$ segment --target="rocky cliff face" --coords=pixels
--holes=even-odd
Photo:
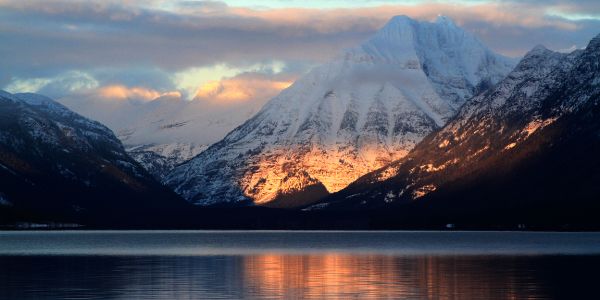
[[[513,67],[512,61],[492,52],[473,36],[459,28],[446,18],[440,17],[435,23],[421,22],[401,16],[394,18],[372,38],[356,48],[348,50],[332,62],[316,68],[266,104],[259,113],[192,160],[176,168],[165,181],[190,202],[201,205],[230,204],[252,204],[266,205],[271,202],[286,206],[282,198],[309,189],[314,199],[342,189],[361,176],[403,157],[426,135],[444,125],[464,102],[474,94],[504,77]]]

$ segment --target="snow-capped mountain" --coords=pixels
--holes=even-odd
[[[358,47],[348,50],[331,62],[314,69],[270,101],[251,119],[231,132],[222,140],[170,173],[166,182],[191,203],[203,205],[226,204],[253,204],[289,207],[305,205],[307,199],[316,199],[329,193],[338,191],[361,176],[403,157],[426,135],[444,125],[467,99],[502,79],[514,66],[513,61],[492,52],[474,36],[458,27],[446,17],[440,17],[434,22],[420,22],[401,15],[393,18],[378,33]]]
[[[144,101],[132,99],[107,99],[99,97],[75,95],[71,97],[59,99],[61,103],[80,114],[101,122],[113,130],[126,147],[130,155],[150,171],[156,178],[160,179],[175,166],[195,156],[204,150],[210,145],[220,140],[230,131],[253,116],[264,102],[256,101],[234,105],[220,105],[200,100],[189,101],[175,95],[165,95],[150,101]]]
[[[108,128],[97,122],[84,118],[49,98],[35,94],[11,94],[0,91],[0,197],[3,203],[15,209],[34,212],[43,216],[80,217],[88,217],[103,213],[109,213],[117,219],[124,217],[134,220],[139,216],[134,215],[124,216],[133,212],[146,212],[153,207],[161,207],[167,209],[184,204],[183,200],[156,181],[136,162],[127,153],[119,140]]]
[[[361,178],[356,182],[313,208],[379,208],[391,205],[417,206],[446,216],[495,214],[507,218],[524,211],[541,211],[555,212],[562,216],[574,216],[589,209],[586,215],[592,216],[591,211],[598,211],[598,200],[600,196],[600,160],[598,156],[600,145],[600,35],[591,41],[586,49],[564,54],[551,51],[540,45],[531,50],[508,76],[493,88],[469,100],[454,119],[438,132],[427,137],[406,157]]]

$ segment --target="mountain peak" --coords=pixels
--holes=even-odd
[[[398,15],[393,17],[384,25],[380,31],[387,31],[392,30],[397,31],[402,28],[407,28],[414,25],[423,25],[425,26],[430,25],[443,27],[454,28],[459,28],[456,24],[449,16],[439,15],[434,22],[422,21],[410,18],[409,16],[403,15]]]
[[[554,52],[550,50],[543,45],[539,44],[526,53],[524,57],[528,57],[536,55],[540,55]]]
[[[449,26],[456,27],[456,25],[455,23],[450,17],[442,15],[438,15],[435,22],[437,24]]]
[[[396,15],[398,16],[393,16],[386,24],[384,27],[384,28],[390,26],[395,26],[409,22],[413,22],[414,20],[411,18],[405,15]]]
[[[410,60],[416,60],[421,52],[439,52],[446,48],[474,47],[478,48],[482,47],[475,37],[454,24],[452,20],[445,16],[441,16],[434,22],[416,20],[404,15],[399,15],[391,18],[384,27],[379,30],[374,36],[362,45],[362,49],[370,55],[374,57],[383,58],[390,61],[403,62]]]
[[[546,71],[553,69],[546,66],[553,66],[561,60],[566,54],[562,54],[548,49],[542,45],[537,45],[533,48],[527,52],[515,68],[515,70],[519,70],[521,72],[537,72],[542,75],[539,70],[542,66]]]
[[[413,29],[413,25],[418,22],[405,15],[399,15],[393,17],[377,32],[376,36],[385,36],[387,40],[392,37],[396,37],[399,35],[403,36],[407,36],[412,35]]]

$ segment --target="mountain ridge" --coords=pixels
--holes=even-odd
[[[578,210],[577,205],[594,210],[598,209],[592,201],[600,192],[592,183],[599,178],[600,163],[593,154],[600,146],[600,131],[598,105],[600,98],[599,35],[591,41],[586,49],[564,54],[551,51],[542,46],[533,48],[509,75],[495,87],[467,102],[454,119],[438,132],[431,134],[406,157],[388,166],[368,174],[315,208],[346,209],[381,209],[385,207],[396,207],[413,211],[417,206],[423,215],[442,214],[444,210],[448,216],[485,214],[494,215],[493,210],[519,216],[519,212],[510,212],[510,207],[521,207],[524,215],[537,207],[546,209],[559,216],[561,209],[582,217],[583,210]],[[565,200],[576,203],[573,207],[566,204]],[[430,207],[432,212],[427,212],[426,207]]]
[[[31,93],[11,94],[3,91],[0,95],[0,180],[0,196],[3,208],[52,220],[68,220],[72,222],[106,222],[105,217],[111,215],[110,222],[129,222],[134,223],[155,216],[159,213],[187,206],[185,201],[153,179],[139,164],[129,157],[121,143],[110,129],[98,122],[87,119],[71,111],[64,106],[47,97]]]

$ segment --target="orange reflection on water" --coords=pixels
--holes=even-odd
[[[394,264],[384,259],[374,264],[365,264],[361,262],[366,260],[374,262],[373,258],[365,257],[361,258],[333,254],[329,255],[288,256],[282,255],[265,255],[248,257],[245,261],[246,280],[255,283],[257,288],[262,289],[268,294],[277,295],[292,295],[302,298],[314,299],[333,298],[347,299],[347,297],[360,295],[360,299],[380,299],[382,295],[391,295],[401,293],[397,286],[376,284],[387,280],[398,281],[393,278],[396,274]]]
[[[253,294],[268,295],[274,298],[283,297],[297,299],[514,299],[543,299],[538,288],[529,284],[523,284],[516,280],[518,274],[505,274],[496,272],[496,267],[488,264],[483,260],[479,263],[471,259],[467,261],[459,258],[439,257],[399,257],[380,255],[364,255],[360,256],[341,254],[293,255],[266,254],[245,257],[243,267],[245,288],[251,290]]]

